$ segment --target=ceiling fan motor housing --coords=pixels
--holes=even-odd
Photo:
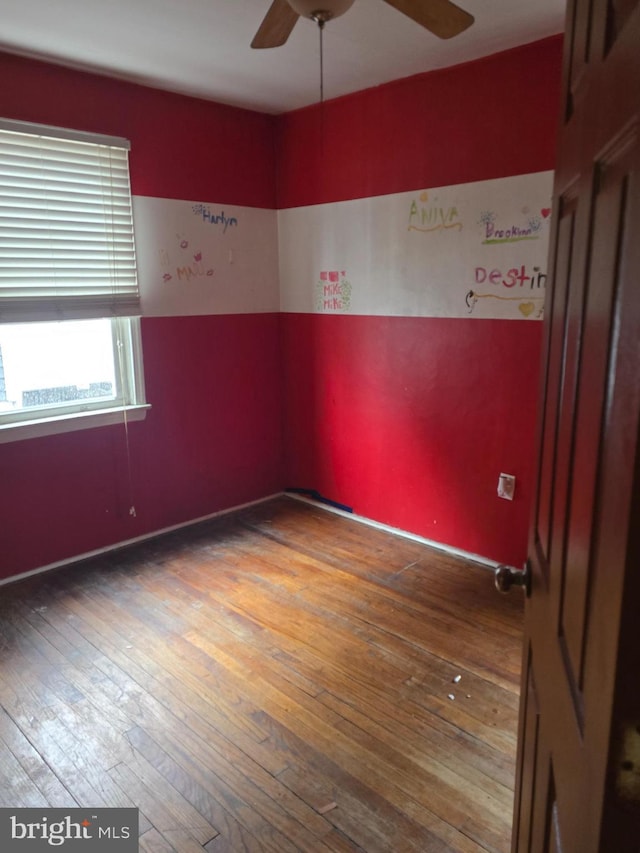
[[[353,4],[354,0],[287,0],[290,6],[300,15],[322,23],[337,17],[345,13]]]

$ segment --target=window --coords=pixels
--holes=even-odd
[[[127,141],[53,128],[0,120],[0,442],[143,417],[145,409],[139,326],[139,296],[136,271]]]

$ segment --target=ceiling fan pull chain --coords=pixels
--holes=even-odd
[[[322,104],[324,99],[324,80],[323,57],[323,42],[324,20],[318,20],[319,33],[320,53],[320,104]]]

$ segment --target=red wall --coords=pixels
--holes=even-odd
[[[486,556],[519,564],[524,557],[534,464],[534,428],[541,326],[533,322],[301,315],[251,315],[143,319],[146,394],[153,407],[145,421],[129,425],[136,518],[130,517],[123,430],[113,426],[0,446],[0,579],[255,499],[289,486],[314,489],[363,515]],[[543,170],[553,168],[561,51],[560,39],[552,39],[474,63],[412,78],[324,104],[324,139],[319,139],[320,109],[311,107],[279,119],[0,54],[0,109],[1,116],[125,136],[131,140],[132,187],[135,194],[265,207],[313,204]],[[516,499],[511,505],[494,496],[500,470],[518,475]]]
[[[132,192],[139,195],[181,199],[210,199],[217,202],[268,208],[275,206],[273,118],[269,116],[33,61],[0,53],[0,115],[5,118],[49,124],[128,138],[131,142],[130,164]]]
[[[285,380],[287,478],[289,487],[313,489],[329,499],[352,507],[356,513],[479,555],[519,565],[526,556],[528,519],[535,473],[535,427],[542,324],[534,322],[287,314],[281,316]],[[295,207],[553,169],[560,86],[561,39],[553,38],[462,66],[414,77],[350,96],[316,107],[285,115],[278,123],[278,207]],[[496,497],[496,487],[500,471],[517,475],[516,497],[512,504]]]
[[[128,516],[130,501],[123,428],[107,427],[0,445],[0,577],[6,577],[189,520],[283,489],[279,331],[278,314],[145,318],[142,325],[147,396],[152,408],[145,421],[129,426],[136,518]],[[0,116],[129,137],[131,141],[131,181],[135,194],[182,199],[210,199],[225,203],[273,208],[275,203],[274,119],[267,116],[0,54]]]

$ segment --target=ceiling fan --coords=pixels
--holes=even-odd
[[[300,15],[314,20],[321,28],[328,21],[346,12],[352,5],[355,0],[273,0],[251,44],[251,48],[269,48],[283,45],[287,40]],[[458,35],[472,24],[474,20],[472,16],[449,0],[383,0],[387,3],[439,37],[445,39]]]

